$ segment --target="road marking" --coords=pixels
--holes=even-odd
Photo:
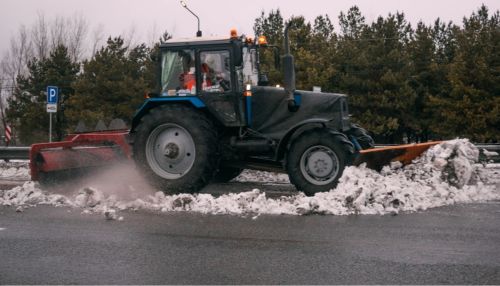
[[[0,231],[5,230],[5,228],[1,228],[0,226]]]

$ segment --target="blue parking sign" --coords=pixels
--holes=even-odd
[[[50,104],[56,104],[58,101],[58,87],[54,86],[47,86],[47,103]]]

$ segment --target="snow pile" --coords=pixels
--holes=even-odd
[[[483,168],[480,168],[478,173],[482,181],[489,183],[487,184],[498,185],[500,188],[500,163],[496,163],[492,164],[491,163],[483,165]]]
[[[500,194],[495,186],[485,185],[478,174],[479,165],[475,164],[479,155],[477,148],[466,140],[452,140],[434,147],[429,150],[412,164],[403,167],[398,162],[386,167],[379,173],[364,167],[350,167],[346,169],[336,189],[323,193],[319,193],[312,197],[307,197],[302,194],[290,197],[283,197],[276,199],[267,198],[265,194],[256,189],[249,192],[223,195],[217,198],[207,194],[190,195],[184,194],[169,196],[158,193],[144,201],[140,200],[119,207],[168,211],[191,211],[215,214],[290,214],[294,215],[309,214],[332,214],[336,215],[359,214],[378,214],[397,213],[401,211],[417,211],[450,204],[482,201],[500,199]]]
[[[25,183],[21,186],[19,186],[9,190],[0,190],[0,205],[7,206],[32,206],[40,204],[44,204],[57,206],[64,205],[73,205],[70,200],[66,197],[62,195],[56,194],[52,194],[41,190],[37,187],[35,183],[30,181]]]
[[[482,150],[482,151],[485,157],[489,159],[495,157],[499,156],[499,152],[489,151],[485,149]]]
[[[393,214],[402,211],[418,211],[440,206],[459,203],[476,202],[500,199],[500,194],[496,186],[484,184],[485,179],[481,164],[476,164],[479,154],[477,148],[466,140],[455,140],[445,142],[430,149],[410,165],[403,167],[398,162],[385,167],[380,173],[364,167],[347,167],[337,187],[329,192],[319,193],[312,197],[307,197],[302,193],[292,196],[283,196],[279,198],[268,198],[265,193],[257,189],[246,192],[226,194],[216,197],[209,194],[188,194],[166,195],[161,192],[132,199],[121,199],[116,195],[107,195],[97,188],[87,187],[81,189],[72,199],[59,195],[50,194],[39,189],[31,182],[7,191],[0,191],[0,205],[10,205],[14,206],[43,204],[64,205],[82,208],[84,213],[101,213],[108,219],[124,219],[117,214],[123,210],[146,210],[163,212],[180,211],[189,211],[210,214],[258,215],[263,214],[288,214],[292,215],[319,214],[345,215],[352,214]],[[264,180],[266,174],[257,172],[254,176],[250,173],[240,175],[239,180],[251,179]],[[285,177],[278,177],[274,182],[285,182]]]
[[[350,167],[346,169],[336,189],[330,192],[317,194],[313,199],[315,211],[338,214],[360,213],[365,214],[382,214],[403,211],[416,211],[451,204],[500,199],[500,194],[494,185],[485,185],[480,175],[480,165],[475,164],[478,159],[479,153],[476,147],[467,140],[452,140],[433,147],[409,165],[404,167],[397,163],[387,166],[379,173],[363,167]]]
[[[28,164],[28,162],[6,162],[2,161],[1,163],[0,161],[0,179],[19,180],[29,180],[30,178],[30,174]]]

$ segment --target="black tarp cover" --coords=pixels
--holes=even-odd
[[[289,112],[288,107],[287,96],[284,89],[272,87],[253,87],[252,92],[252,128],[270,138],[279,140],[287,133],[285,132],[304,120],[313,119],[324,119],[331,120],[338,116],[340,109],[340,98],[346,96],[342,94],[324,93],[298,90],[294,94],[300,94],[301,98],[300,108],[295,112]]]

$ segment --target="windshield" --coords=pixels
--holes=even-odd
[[[178,51],[166,51],[162,53],[161,62],[161,96],[175,96],[196,95],[195,63],[194,60],[194,52],[191,50],[182,50]]]

